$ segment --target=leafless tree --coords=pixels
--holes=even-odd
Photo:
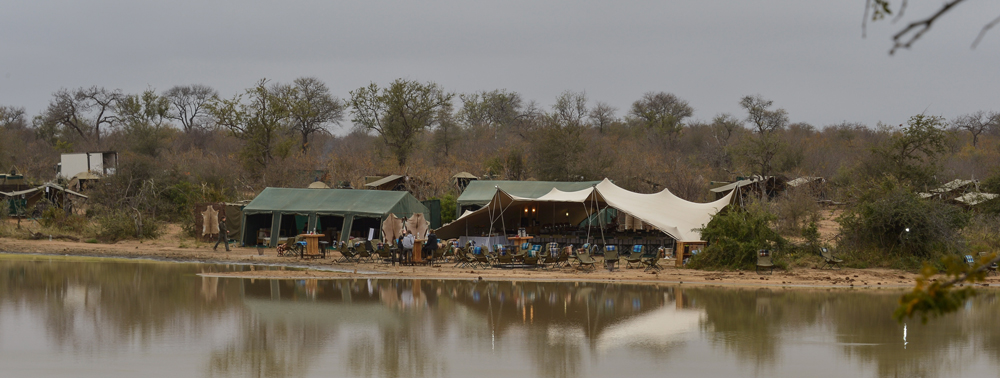
[[[952,123],[952,128],[958,130],[964,130],[969,132],[972,136],[972,142],[974,149],[977,145],[980,135],[989,130],[996,128],[1000,125],[1000,113],[992,112],[977,111],[973,113],[968,114],[957,117]]]
[[[37,119],[41,127],[62,128],[77,134],[82,139],[95,142],[99,147],[101,140],[101,125],[111,126],[115,118],[113,110],[116,100],[122,95],[118,89],[113,91],[94,86],[89,88],[80,88],[74,91],[62,89],[53,94],[53,99],[47,108]]]
[[[9,129],[10,128],[15,128],[20,129],[27,126],[25,118],[25,108],[21,107],[7,106],[0,106],[0,127]]]
[[[203,118],[207,116],[207,105],[219,96],[216,90],[206,85],[194,84],[196,85],[176,86],[171,88],[163,93],[163,97],[167,98],[171,105],[171,111],[167,114],[167,118],[176,120],[180,122],[185,133],[189,133],[197,128],[201,128],[205,123]]]
[[[588,115],[592,125],[597,128],[599,132],[603,133],[606,127],[610,126],[613,123],[619,121],[615,115],[618,109],[605,102],[598,101],[590,111]]]
[[[555,123],[562,126],[577,127],[581,127],[585,125],[584,121],[588,115],[586,92],[577,92],[565,91],[557,97],[556,102],[552,107],[553,109],[551,116]]]

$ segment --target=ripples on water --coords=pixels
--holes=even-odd
[[[248,270],[249,266],[189,264],[0,255],[0,376],[31,377],[64,376],[125,377],[143,376],[296,377],[594,377],[625,376],[898,377],[995,376],[1000,358],[1000,334],[993,328],[998,308],[996,292],[985,292],[956,314],[924,324],[909,322],[906,329],[890,319],[899,291],[863,290],[724,288],[617,284],[378,279],[332,280],[260,280],[201,277],[197,273]]]

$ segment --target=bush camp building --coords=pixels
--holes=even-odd
[[[406,219],[414,214],[421,213],[426,217],[430,216],[428,208],[408,192],[371,190],[334,189],[278,188],[270,187],[265,189],[243,209],[242,245],[266,245],[275,246],[285,238],[311,231],[324,234],[330,240],[347,241],[351,236],[367,238],[370,229],[375,229],[373,238],[379,238],[382,222],[390,214]]]

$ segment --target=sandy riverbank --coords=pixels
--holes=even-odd
[[[759,275],[752,271],[715,272],[676,268],[673,260],[661,260],[662,270],[657,273],[645,272],[641,269],[619,269],[614,272],[598,269],[592,272],[583,272],[574,268],[538,269],[483,269],[455,268],[453,264],[407,267],[379,265],[371,263],[335,263],[336,254],[325,259],[311,260],[277,256],[273,249],[267,250],[264,256],[258,256],[256,248],[234,248],[231,252],[213,251],[210,244],[189,241],[188,244],[167,238],[145,242],[131,241],[109,244],[101,244],[52,240],[29,240],[0,238],[0,252],[105,257],[144,258],[163,260],[278,265],[313,268],[305,271],[299,269],[287,270],[262,269],[232,274],[245,277],[264,278],[340,278],[363,277],[438,278],[466,279],[539,280],[632,281],[696,284],[724,284],[778,286],[887,287],[908,287],[912,285],[915,274],[885,269],[853,269],[827,270],[804,268],[775,272],[771,275]],[[1000,284],[1000,278],[991,277],[987,283]]]

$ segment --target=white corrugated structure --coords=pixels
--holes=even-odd
[[[592,214],[609,207],[625,213],[663,232],[678,241],[699,241],[701,237],[699,229],[703,228],[715,214],[730,203],[732,192],[715,201],[707,203],[695,203],[683,199],[666,190],[650,194],[635,193],[622,188],[606,179],[591,187],[577,191],[567,192],[555,189],[538,198],[525,198],[511,195],[498,188],[491,202],[475,212],[465,214],[457,220],[442,227],[435,232],[443,239],[473,234],[471,231],[480,231],[488,224],[489,229],[499,231],[516,227],[507,227],[517,224],[522,217],[532,217],[545,223],[577,223],[589,218]]]

